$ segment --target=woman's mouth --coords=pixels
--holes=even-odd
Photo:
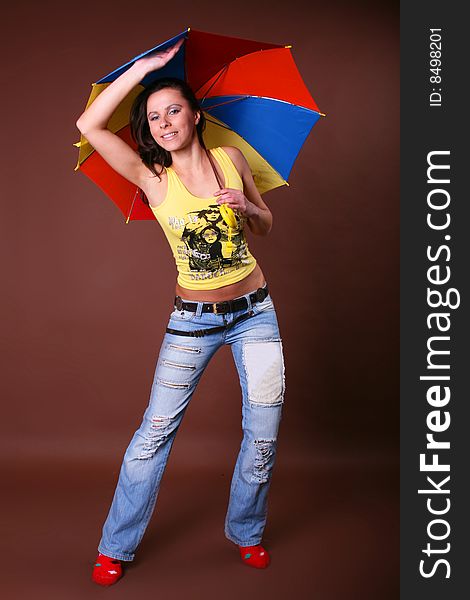
[[[177,135],[177,132],[171,132],[167,134],[166,134],[160,137],[163,139],[167,140],[171,139]]]

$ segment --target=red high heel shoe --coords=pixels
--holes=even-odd
[[[255,568],[266,568],[270,563],[270,557],[268,552],[265,548],[260,545],[253,546],[244,546],[246,547],[239,546],[240,554],[243,562],[248,565]]]
[[[105,586],[109,586],[117,582],[122,576],[122,570],[121,561],[111,558],[99,553],[95,563],[92,575],[92,580],[99,585]]]

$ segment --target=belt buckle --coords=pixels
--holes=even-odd
[[[226,314],[228,311],[229,313],[230,305],[228,301],[224,301],[222,302],[217,302],[212,304],[214,314],[218,315],[221,314]],[[225,305],[223,308],[219,309],[216,307],[219,305]]]
[[[258,288],[256,291],[256,293],[257,301],[260,302],[260,303],[264,301],[267,296],[265,288]]]

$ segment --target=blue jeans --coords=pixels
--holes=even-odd
[[[170,316],[168,328],[187,331],[214,327],[230,323],[239,316],[253,310],[253,315],[218,333],[199,337],[180,336],[166,332],[157,363],[148,406],[144,414],[141,426],[135,433],[125,453],[117,485],[98,548],[99,552],[113,558],[125,561],[132,561],[154,510],[161,479],[179,426],[192,395],[207,364],[218,348],[225,344],[230,345],[240,380],[242,392],[242,422],[243,436],[231,483],[230,497],[225,522],[225,534],[228,539],[241,546],[259,545],[265,527],[267,514],[267,498],[276,452],[277,437],[285,391],[282,345],[274,305],[269,294],[263,302],[252,304],[247,293],[248,308],[223,315],[202,312],[202,302],[198,303],[197,312],[174,310]]]

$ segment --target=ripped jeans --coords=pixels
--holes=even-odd
[[[265,527],[267,514],[267,498],[276,452],[276,444],[285,391],[282,345],[274,305],[269,294],[263,302],[252,304],[247,293],[248,308],[228,314],[202,313],[202,301],[195,312],[173,310],[167,327],[178,330],[196,330],[223,325],[252,309],[254,315],[223,331],[202,337],[181,336],[169,333],[165,334],[157,363],[148,406],[144,414],[141,426],[135,433],[125,453],[115,493],[103,530],[98,551],[110,557],[125,561],[132,561],[154,510],[161,479],[179,426],[192,395],[207,364],[218,348],[225,344],[230,345],[240,380],[242,392],[242,420],[243,438],[232,478],[228,508],[225,521],[225,534],[228,539],[241,546],[259,545]]]

